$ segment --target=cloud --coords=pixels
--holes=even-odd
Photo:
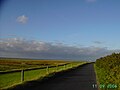
[[[102,56],[104,56],[110,54],[114,52],[119,52],[119,50],[108,50],[107,48],[103,47],[104,48],[91,46],[89,47],[81,47],[65,45],[63,42],[63,44],[59,43],[55,43],[40,41],[32,40],[28,40],[21,38],[9,38],[7,39],[1,39],[0,42],[0,56],[3,57],[12,57],[23,58],[27,58],[44,59],[68,59],[77,60],[75,59],[84,60],[91,60],[95,61],[94,60],[101,57]]]
[[[92,43],[99,44],[103,44],[103,42],[99,41],[95,41]]]
[[[86,0],[86,2],[96,2],[96,0]]]
[[[24,15],[20,16],[17,17],[17,22],[24,24],[27,23],[28,19],[29,18]]]

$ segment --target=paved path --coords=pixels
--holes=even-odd
[[[96,80],[95,75],[93,64],[86,64],[88,65],[84,65],[73,70],[69,71],[65,73],[60,74],[50,79],[43,82],[37,81],[31,82],[31,83],[24,86],[17,87],[15,90],[98,90],[97,88],[93,88],[93,84],[96,84]]]

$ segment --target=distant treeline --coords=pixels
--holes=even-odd
[[[105,57],[102,57],[96,60],[97,73],[98,73],[99,82],[105,84],[117,84],[119,89],[120,90],[120,53],[114,53],[111,55],[109,55]]]

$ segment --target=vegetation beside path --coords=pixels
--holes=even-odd
[[[120,90],[120,53],[114,53],[111,55],[109,55],[105,57],[101,57],[101,58],[96,60],[96,62],[94,66],[96,71],[98,84],[97,86],[98,86],[100,90]]]

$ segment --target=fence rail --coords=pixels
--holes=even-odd
[[[40,67],[38,68],[39,67],[36,68],[32,68],[24,69],[25,70],[23,71],[28,71],[40,69],[45,69],[47,67],[51,68],[56,67],[55,65],[53,66]],[[10,73],[21,72],[21,70],[24,70],[22,69],[18,69],[20,70],[16,70],[6,71],[0,71],[0,74],[6,74]],[[69,64],[70,63],[66,63],[66,64],[57,65],[57,67],[62,66]]]

